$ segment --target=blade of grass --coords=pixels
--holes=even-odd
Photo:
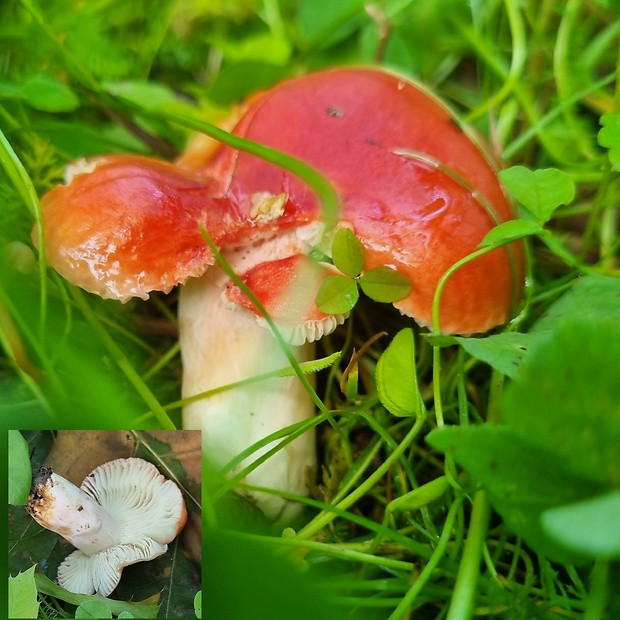
[[[164,111],[139,108],[143,114],[180,125],[188,129],[205,134],[224,144],[241,151],[249,153],[292,173],[308,185],[318,197],[322,207],[322,214],[326,233],[330,232],[339,219],[339,196],[329,181],[313,167],[294,157],[260,143],[234,135],[210,123],[184,115]]]
[[[561,19],[557,34],[553,55],[553,67],[558,96],[561,102],[569,97],[572,89],[572,76],[574,72],[574,64],[569,53],[572,48],[571,37],[573,29],[577,23],[579,12],[582,7],[582,0],[568,0],[565,5],[561,14]],[[563,116],[575,139],[575,143],[584,158],[591,161],[597,155],[574,114],[573,105],[563,107]]]
[[[18,375],[36,398],[36,402],[40,404],[49,415],[53,417],[53,411],[51,406],[37,382],[38,370],[32,364],[26,355],[21,342],[18,336],[11,317],[0,297],[0,344],[5,354]],[[11,405],[9,411],[15,414],[14,405]]]
[[[559,117],[563,114],[564,110],[587,98],[587,96],[613,83],[616,78],[615,73],[611,73],[594,82],[586,88],[576,92],[565,99],[553,107],[550,111],[536,119],[532,119],[530,127],[521,131],[515,139],[503,149],[502,157],[506,160],[510,160],[518,153],[532,140],[536,137],[540,139],[543,134],[543,130]]]
[[[244,294],[252,303],[257,309],[268,325],[295,373],[317,407],[326,417],[330,422],[334,428],[338,428],[330,412],[326,407],[306,377],[291,349],[289,344],[285,340],[275,322],[258,298],[235,272],[216,246],[203,223],[200,223],[200,229],[203,236],[217,263],[231,280]]]
[[[35,189],[29,175],[2,131],[0,129],[0,161],[7,175],[13,184],[35,221],[39,240],[39,271],[40,293],[40,309],[39,332],[41,342],[46,342],[44,337],[47,318],[47,265],[45,255],[45,238],[41,208]]]
[[[163,429],[175,430],[176,428],[169,416],[118,345],[100,322],[87,301],[84,293],[79,289],[72,287],[71,292],[76,304],[88,322],[97,334],[114,361],[123,372],[136,391],[150,408]]]
[[[258,450],[275,441],[282,439],[279,443],[254,460],[235,475],[227,479],[218,490],[213,493],[213,501],[217,501],[236,486],[244,478],[279,451],[294,440],[325,421],[326,416],[320,415],[281,429],[261,439],[250,446],[237,455],[218,472],[222,477],[228,472],[234,470],[242,461],[251,456]],[[279,491],[271,489],[269,493],[279,495]]]
[[[489,97],[479,106],[468,114],[468,121],[472,122],[488,113],[491,110],[500,106],[505,99],[514,91],[515,87],[519,82],[524,70],[527,58],[527,43],[525,33],[524,21],[521,15],[520,6],[513,0],[504,0],[508,22],[512,39],[512,57],[510,66],[504,82],[500,89],[493,95]]]
[[[456,518],[465,497],[461,495],[456,498],[450,506],[438,544],[434,551],[433,555],[417,578],[412,586],[407,593],[402,599],[394,612],[390,615],[388,620],[399,620],[405,617],[409,608],[413,603],[431,577],[440,562],[445,556],[448,544],[452,536],[452,529],[455,523]]]
[[[294,538],[274,538],[262,536],[258,537],[254,535],[240,532],[234,532],[233,536],[247,540],[257,540],[262,543],[269,543],[280,546],[287,546],[307,549],[330,557],[330,556],[349,561],[377,565],[393,571],[399,571],[410,572],[414,567],[414,563],[374,555],[355,548],[358,544],[345,544],[325,543],[316,541],[304,540],[298,540]],[[362,547],[368,546],[364,543]]]
[[[235,382],[220,386],[168,404],[164,406],[167,411],[185,406],[186,405],[215,395],[223,392],[273,378],[294,376],[296,374],[294,369],[289,366],[260,374]],[[300,363],[299,367],[304,374],[310,374],[326,368],[335,363],[341,356],[340,351],[327,357]],[[176,352],[178,347],[176,344],[172,349]],[[152,374],[150,369],[148,375]]]
[[[480,573],[480,565],[487,533],[487,527],[490,511],[490,505],[486,493],[480,489],[474,496],[473,505],[467,536],[456,579],[446,620],[468,620],[473,616],[478,581]]]
[[[414,423],[409,431],[399,444],[397,448],[379,465],[371,475],[346,496],[334,504],[341,509],[346,509],[352,505],[372,489],[390,470],[393,465],[405,452],[419,433],[426,422],[426,416],[423,410],[415,419]],[[297,533],[297,538],[306,539],[314,535],[331,522],[336,516],[332,513],[323,512],[316,517]]]

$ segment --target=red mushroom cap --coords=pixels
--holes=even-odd
[[[463,132],[447,109],[418,86],[395,75],[374,69],[341,69],[311,74],[280,84],[254,102],[236,128],[234,133],[289,153],[317,168],[334,184],[342,199],[341,219],[347,221],[366,248],[366,269],[386,264],[404,273],[412,283],[412,294],[394,305],[424,325],[430,325],[432,300],[439,278],[457,261],[473,252],[492,227],[514,217],[491,165],[477,145]],[[440,331],[455,333],[479,333],[506,321],[520,298],[524,272],[522,246],[518,242],[479,258],[461,269],[450,279],[441,299]],[[248,205],[247,196],[259,192],[288,195],[287,215],[306,222],[316,216],[319,207],[313,194],[294,176],[254,156],[224,147],[204,165],[203,171],[223,181],[228,179],[224,194],[237,206]],[[239,217],[248,219],[248,213],[240,210]]]
[[[51,265],[69,281],[103,297],[125,300],[135,296],[147,299],[151,290],[168,290],[192,276],[199,276],[214,259],[200,232],[197,221],[203,221],[218,239],[225,225],[222,202],[210,201],[207,212],[205,198],[209,193],[209,181],[203,175],[184,173],[171,164],[144,157],[126,156],[109,156],[84,164],[85,172],[76,171],[69,184],[57,186],[42,198],[46,240],[47,257]]]
[[[234,133],[289,153],[317,168],[334,184],[342,200],[341,220],[352,228],[366,248],[366,269],[381,265],[392,266],[411,279],[412,293],[394,305],[424,325],[430,325],[432,300],[440,277],[456,262],[473,251],[492,227],[513,217],[493,169],[478,146],[455,124],[453,116],[428,93],[405,79],[378,69],[344,69],[320,72],[284,82],[251,101]],[[104,157],[89,174],[76,175],[70,185],[54,189],[43,200],[49,262],[70,281],[108,298],[147,297],[150,290],[167,290],[190,277],[201,275],[213,260],[196,224],[202,220],[217,245],[224,248],[257,243],[280,231],[291,232],[320,218],[320,206],[314,194],[295,176],[254,156],[223,146],[202,158],[194,153],[175,166],[139,157]],[[458,271],[448,283],[441,298],[440,331],[455,333],[479,333],[506,321],[520,298],[524,271],[521,245],[516,243],[476,259]],[[257,202],[274,200],[278,207],[264,219],[256,212]]]

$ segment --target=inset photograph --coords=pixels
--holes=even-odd
[[[201,566],[201,431],[128,430],[74,431],[11,431],[9,435],[9,509],[8,528],[9,618],[91,617],[192,618],[200,615]]]

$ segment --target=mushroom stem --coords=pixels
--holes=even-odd
[[[276,369],[286,367],[289,363],[279,344],[268,329],[258,323],[255,316],[243,310],[227,307],[222,300],[222,272],[214,268],[201,278],[189,281],[181,290],[179,303],[180,339],[183,362],[183,398],[188,397]],[[185,405],[183,416],[183,428],[202,430],[203,452],[213,465],[220,468],[254,443],[283,428],[312,417],[315,404],[297,377],[278,377],[229,390]],[[315,467],[316,459],[313,432],[307,432],[285,446],[249,474],[243,481],[248,484],[303,495],[307,494],[308,471]],[[283,522],[293,517],[299,506],[275,494],[245,491],[246,498],[258,505],[269,518]],[[258,450],[234,468],[228,475],[233,475],[246,467],[274,446],[274,441]],[[299,362],[312,359],[314,344],[290,347]]]
[[[34,474],[32,490],[26,508],[28,512],[40,525],[61,535],[73,545],[88,555],[93,554],[118,544],[121,538],[122,524],[90,496],[68,480],[54,473],[48,468],[42,467]]]

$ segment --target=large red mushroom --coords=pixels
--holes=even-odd
[[[325,315],[313,302],[321,279],[334,268],[305,259],[324,236],[321,206],[311,190],[290,173],[255,156],[210,141],[208,149],[195,144],[174,164],[138,157],[104,157],[74,171],[70,184],[55,188],[42,200],[49,261],[65,278],[96,294],[121,300],[182,284],[179,313],[184,371],[183,396],[188,397],[289,364],[261,314],[218,265],[202,237],[198,223],[203,225],[230,265],[264,305],[300,360],[313,356],[311,343],[336,327],[346,317]],[[403,273],[411,282],[411,293],[394,306],[424,326],[430,326],[432,301],[438,282],[447,269],[472,252],[493,227],[513,217],[491,164],[446,108],[424,90],[404,78],[378,69],[354,68],[323,71],[287,81],[252,99],[232,133],[289,153],[316,168],[332,182],[342,202],[338,225],[351,228],[365,247],[366,270],[383,264]],[[184,426],[203,430],[205,454],[221,466],[257,440],[312,415],[314,405],[296,376],[264,381],[192,402],[184,408]],[[523,280],[523,255],[516,243],[475,259],[451,276],[442,295],[438,325],[443,333],[475,334],[506,322],[519,301]],[[313,434],[306,433],[275,454],[245,479],[252,485],[305,494],[308,469],[314,466]],[[271,517],[286,517],[292,505],[273,494],[249,493]],[[239,466],[244,467],[271,446],[266,446]]]

